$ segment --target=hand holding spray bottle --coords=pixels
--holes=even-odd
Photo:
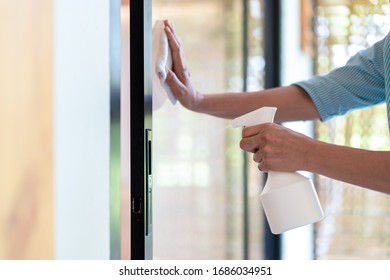
[[[261,201],[271,230],[274,234],[279,234],[292,229],[319,221],[324,218],[324,214],[312,181],[312,180],[296,172],[278,172],[270,171],[264,188],[260,196]],[[232,120],[232,127],[252,126],[273,121],[277,108],[273,107],[263,107]]]

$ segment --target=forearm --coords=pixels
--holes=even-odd
[[[315,173],[320,174],[342,181],[385,193],[390,194],[390,152],[386,151],[372,151],[329,144],[317,141],[313,141],[307,154],[306,159],[306,166],[305,170]]]
[[[280,122],[300,120],[308,120],[317,119],[319,116],[317,111],[311,99],[304,90],[296,86],[288,86],[264,90],[255,92],[239,93],[206,94],[202,96],[196,105],[192,110],[197,112],[204,113],[219,117],[228,118],[234,118],[264,106],[272,106],[278,108],[275,118],[275,122]]]

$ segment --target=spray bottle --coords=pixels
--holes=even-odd
[[[297,172],[278,172],[270,171],[264,188],[260,195],[261,202],[271,230],[275,234],[279,234],[292,229],[309,224],[314,223],[324,218],[324,214],[312,181],[312,180],[304,176]],[[273,107],[263,107],[232,120],[232,127],[252,126],[273,121],[277,108]]]

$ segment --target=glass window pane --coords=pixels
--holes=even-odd
[[[166,100],[153,113],[154,139],[154,257],[160,259],[243,259],[243,157],[239,145],[242,131],[230,129],[230,121],[194,113],[182,108],[180,104],[174,106]],[[168,18],[172,22],[183,43],[187,65],[191,73],[191,78],[196,88],[201,92],[211,92],[242,91],[242,1],[238,0],[223,1],[219,0],[198,1],[186,0],[155,0],[153,4],[153,20]],[[259,221],[253,225],[253,238],[254,250],[261,252],[260,244],[261,211],[256,214]],[[251,76],[253,83],[261,84],[261,73],[256,73]],[[259,56],[260,42],[253,40],[257,50],[252,52]],[[259,38],[259,30],[253,30],[253,36]],[[254,13],[255,17],[261,12]],[[254,255],[259,258],[260,253]]]
[[[319,193],[326,213],[326,219],[316,225],[316,256],[320,259],[388,259],[390,255],[390,218],[388,214],[390,209],[390,197],[386,195],[341,182],[318,176]],[[317,2],[314,28],[316,35],[316,74],[322,74],[344,64],[348,58],[359,50],[367,47],[382,38],[389,32],[390,8],[389,2],[384,0],[372,1],[330,1],[322,0]],[[390,150],[390,140],[387,128],[386,108],[382,105],[370,109],[360,110],[343,117],[336,118],[326,123],[317,123],[317,136],[319,140],[344,145],[373,150]]]

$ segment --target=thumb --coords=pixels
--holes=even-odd
[[[188,89],[178,78],[174,72],[169,69],[167,69],[167,76],[165,81],[166,83],[170,88],[172,92],[176,98],[184,107],[188,108],[191,104],[191,94],[189,94],[189,90]]]
[[[174,72],[167,68],[166,71],[167,75],[165,80],[168,85],[171,89],[176,96],[177,94],[177,92],[181,92],[185,88],[184,84],[180,81]]]

